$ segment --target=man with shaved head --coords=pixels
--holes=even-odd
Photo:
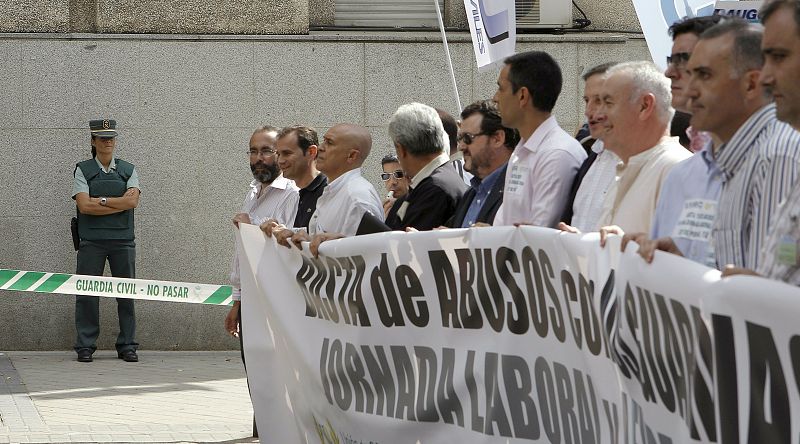
[[[363,217],[367,213],[380,220],[384,219],[381,201],[374,187],[361,174],[361,166],[369,155],[373,140],[367,129],[361,126],[352,124],[338,124],[329,129],[325,134],[319,147],[316,162],[317,169],[328,177],[328,184],[317,201],[317,206],[308,225],[308,232],[302,230],[295,233],[287,228],[262,225],[262,229],[269,235],[276,234],[278,241],[286,246],[289,238],[299,246],[304,241],[312,241],[312,250],[315,254],[316,247],[323,241],[340,237],[354,236]]]

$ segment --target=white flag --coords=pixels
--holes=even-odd
[[[672,43],[667,31],[672,24],[686,17],[704,16],[711,15],[714,9],[714,0],[632,0],[651,55],[653,60],[662,70],[666,68],[666,57],[670,55]]]
[[[515,4],[514,0],[464,0],[465,7],[469,24],[478,68],[482,71],[503,60],[507,57],[515,53],[516,29]]]

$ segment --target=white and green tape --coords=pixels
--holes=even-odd
[[[207,304],[214,305],[231,305],[232,286],[191,283],[83,275],[0,269],[0,290],[20,291],[121,298],[160,301]]]

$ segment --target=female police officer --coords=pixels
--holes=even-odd
[[[102,275],[107,259],[113,276],[135,278],[134,210],[138,205],[140,192],[138,177],[134,165],[116,158],[114,154],[117,133],[115,120],[91,120],[90,125],[93,158],[78,163],[74,171],[74,183],[73,198],[77,203],[79,243],[77,258],[77,273],[84,275]],[[91,362],[99,330],[99,298],[92,296],[77,296],[75,316],[77,335],[75,347],[79,362]],[[136,352],[134,303],[132,299],[117,298],[117,303],[120,331],[116,341],[117,356],[127,362],[139,361]]]

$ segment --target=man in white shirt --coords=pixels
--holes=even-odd
[[[319,244],[324,241],[344,237],[354,236],[365,213],[369,213],[379,220],[383,220],[383,211],[380,198],[372,184],[361,176],[361,166],[369,155],[373,141],[368,130],[364,127],[352,124],[338,124],[327,131],[319,147],[317,158],[317,169],[328,177],[329,183],[317,201],[317,207],[311,219],[308,232],[302,230],[291,235],[291,241],[300,247],[303,241],[311,241],[311,252],[316,255]],[[276,234],[279,243],[289,235],[285,231]]]
[[[518,129],[521,139],[509,161],[505,180],[504,199],[494,219],[494,225],[499,226],[523,223],[546,227],[555,227],[559,220],[574,178],[581,164],[587,156],[582,146],[559,126],[552,112],[562,87],[561,69],[549,54],[538,51],[532,51],[508,57],[497,81],[498,89],[494,96],[504,126]]]
[[[600,136],[606,148],[613,151],[620,159],[617,169],[617,180],[611,187],[605,198],[600,222],[601,226],[615,225],[626,231],[649,232],[662,182],[673,165],[689,157],[691,153],[678,143],[678,138],[669,136],[670,123],[674,114],[671,104],[670,81],[650,62],[626,62],[610,68],[606,74],[601,96],[602,102],[597,118],[601,122],[603,130]]]
[[[603,209],[602,204],[609,189],[615,180],[617,163],[621,160],[612,151],[605,149],[602,141],[596,140],[592,146],[588,157],[581,166],[573,183],[561,220],[565,225],[558,224],[562,229],[570,225],[583,233],[596,231],[600,228],[599,224]],[[602,131],[602,127],[596,116],[601,104],[600,95],[604,79],[603,75],[616,63],[611,62],[599,65],[588,70],[582,75],[584,82],[584,93],[585,113],[591,138],[599,139]]]
[[[238,228],[240,223],[259,225],[269,219],[274,219],[283,224],[291,224],[295,218],[299,196],[297,187],[294,182],[283,177],[277,164],[276,143],[278,129],[271,126],[265,126],[255,130],[250,139],[247,153],[252,174],[254,178],[246,195],[240,212],[235,215],[232,222]],[[245,359],[242,340],[241,313],[241,278],[239,263],[239,248],[237,243],[231,269],[230,281],[233,291],[232,297],[234,304],[224,320],[225,330],[231,335],[239,338],[243,363]],[[254,419],[253,426],[253,436],[259,436]]]
[[[294,220],[299,197],[298,190],[294,182],[283,177],[277,165],[275,145],[278,130],[270,126],[266,126],[256,130],[251,136],[247,153],[249,158],[250,166],[254,179],[251,183],[240,212],[234,216],[233,222],[237,229],[240,223],[259,225],[269,219],[275,219],[284,224],[291,224]],[[232,262],[230,281],[233,288],[233,296],[234,304],[225,319],[225,327],[227,332],[234,336],[239,336],[241,286],[237,245]]]

